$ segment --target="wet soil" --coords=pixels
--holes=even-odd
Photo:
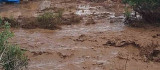
[[[160,28],[153,26],[149,26],[141,28],[134,28],[126,26],[122,22],[124,18],[122,12],[123,14],[123,5],[116,3],[108,1],[98,3],[85,1],[84,0],[80,1],[74,0],[51,0],[51,4],[50,7],[65,8],[65,14],[74,13],[84,18],[81,23],[76,25],[63,25],[61,30],[57,30],[39,29],[40,28],[35,29],[11,28],[15,35],[10,41],[11,42],[20,45],[22,48],[27,50],[26,55],[30,58],[28,69],[26,70],[159,70],[160,66],[159,60],[160,42]],[[5,12],[1,11],[0,15],[2,16],[7,14]],[[40,3],[42,2],[37,1],[36,2]]]

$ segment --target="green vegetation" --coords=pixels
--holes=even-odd
[[[160,4],[160,0],[123,0],[123,4],[124,3],[130,4],[128,5],[135,7],[133,8],[138,8],[142,10],[153,10],[159,8]]]
[[[60,12],[56,13],[47,12],[39,16],[38,17],[37,19],[40,26],[41,27],[43,28],[54,29],[58,27],[56,26],[62,23],[62,14],[64,13]]]
[[[12,17],[8,18],[9,17],[2,17],[4,18],[0,17],[0,24],[1,22],[0,26],[5,25],[4,22],[6,21],[11,24],[9,25],[12,27],[19,27],[20,26],[18,22],[16,21],[17,20]]]
[[[2,22],[2,17],[0,17],[0,25]]]
[[[0,34],[0,64],[4,70],[21,70],[26,67],[28,63],[28,59],[27,58],[24,54],[24,50],[23,52],[17,45],[11,44],[8,42],[8,39],[12,37],[13,35],[12,31],[11,33],[10,30],[10,26],[8,22],[5,22],[3,26],[2,24],[1,26],[2,23],[2,19],[0,19],[0,25],[1,29],[3,30]]]
[[[123,3],[128,4],[131,6],[134,11],[139,13],[142,18],[146,21],[150,23],[155,23],[160,22],[160,16],[159,18],[160,14],[160,0],[123,0]]]
[[[47,11],[39,15],[37,16],[39,17],[28,17],[30,18],[26,17],[21,17],[16,19],[12,17],[9,18],[5,17],[0,18],[1,21],[0,22],[3,24],[0,24],[0,26],[4,25],[5,20],[6,21],[9,22],[11,27],[21,27],[27,29],[41,28],[46,29],[50,29],[52,30],[57,29],[61,29],[61,27],[59,26],[64,25],[68,25],[77,24],[81,22],[82,17],[79,16],[73,13],[69,14],[63,14],[64,10],[65,9],[57,8],[57,9],[53,11],[55,12],[51,12]]]
[[[131,17],[131,13],[128,9],[128,7],[125,8],[125,13],[124,14],[127,19]]]
[[[10,23],[10,26],[13,27],[19,27],[20,25],[17,21],[17,20],[12,17],[9,18],[5,17],[3,18],[3,22],[8,21],[6,22]]]

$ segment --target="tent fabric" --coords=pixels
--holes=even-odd
[[[20,3],[20,0],[0,0],[0,2],[11,2],[16,3]]]

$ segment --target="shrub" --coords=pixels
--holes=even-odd
[[[4,18],[0,17],[0,24],[1,22],[0,26],[5,25],[4,21],[5,23],[6,21],[9,22],[11,27],[19,27],[21,25],[16,21],[17,20],[12,17],[8,18],[9,17],[2,17]]]
[[[2,17],[0,17],[0,26],[2,26]]]
[[[20,25],[15,18],[11,17],[10,18],[4,17],[3,18],[3,22],[7,21],[8,22],[9,22],[11,27],[19,27]]]
[[[28,63],[28,59],[27,58],[24,54],[24,50],[23,52],[17,45],[11,44],[7,41],[7,40],[13,36],[13,33],[9,31],[10,26],[8,22],[5,22],[5,25],[1,27],[5,29],[0,33],[0,64],[3,68],[5,70],[21,70],[25,67],[26,67]]]
[[[133,9],[134,11],[139,13],[141,15],[139,16],[143,16],[141,17],[146,21],[151,23],[160,22],[160,16],[159,18],[160,14],[160,0],[123,0],[123,3],[129,4]]]
[[[49,29],[53,29],[57,28],[57,25],[60,24],[61,24],[62,20],[62,12],[55,13],[47,12],[43,14],[37,17],[39,18],[37,19],[40,26],[40,27]]]

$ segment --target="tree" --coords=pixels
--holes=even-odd
[[[145,21],[152,23],[160,22],[160,0],[123,0],[123,3],[128,4],[131,6],[134,11],[139,13]]]

